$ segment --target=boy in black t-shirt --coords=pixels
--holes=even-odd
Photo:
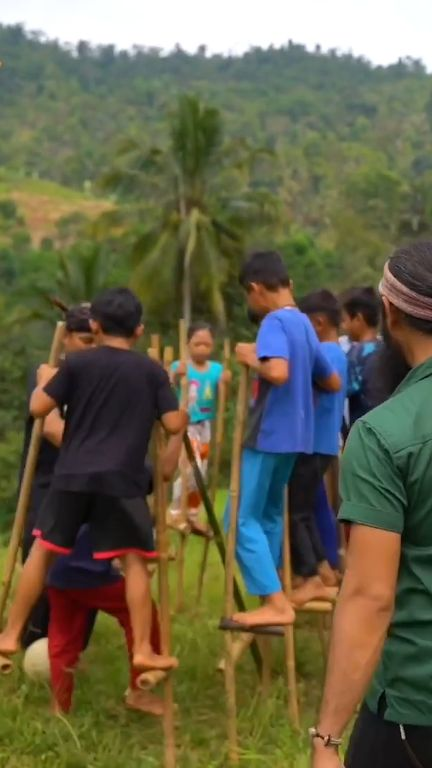
[[[167,432],[175,435],[187,425],[187,414],[179,410],[166,373],[158,364],[130,349],[143,331],[141,303],[128,289],[111,289],[95,299],[91,307],[91,326],[98,345],[95,349],[70,355],[58,371],[42,365],[38,372],[38,386],[31,397],[30,410],[35,418],[44,417],[57,407],[65,409],[65,426],[63,440],[48,496],[40,511],[35,532],[38,538],[23,569],[5,629],[0,635],[0,654],[11,655],[16,652],[25,620],[43,588],[47,572],[56,555],[71,552],[82,524],[89,523],[93,552],[96,559],[122,558],[125,573],[126,595],[134,637],[133,662],[136,669],[169,669],[177,666],[177,659],[153,654],[150,643],[151,609],[150,585],[146,561],[155,557],[151,517],[145,499],[147,477],[144,462],[154,424],[158,418]]]
[[[38,512],[48,492],[58,455],[58,450],[61,440],[56,440],[53,434],[53,424],[56,432],[60,423],[62,433],[64,424],[58,411],[54,411],[44,420],[43,435],[31,490],[30,501],[23,535],[22,548],[22,563],[26,561],[34,540],[33,532]],[[72,352],[88,349],[94,345],[94,339],[90,327],[90,305],[85,303],[70,307],[65,314],[65,332],[63,340],[63,348],[66,355]],[[46,594],[42,594],[32,611],[22,638],[22,644],[25,649],[33,642],[42,637],[47,637],[49,617],[49,606]],[[19,478],[19,483],[21,483],[32,432],[34,420],[29,411],[25,423],[24,441]],[[33,391],[37,385],[36,368],[31,374],[28,386],[27,398],[29,403]],[[95,619],[88,624],[90,633]]]

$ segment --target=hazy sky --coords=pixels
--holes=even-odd
[[[388,63],[408,55],[422,59],[432,71],[432,0],[123,0],[0,0],[0,23],[23,22],[27,28],[41,30],[51,37],[70,42],[85,39],[95,43],[114,43],[119,47],[129,47],[134,44],[159,46],[168,50],[178,43],[188,50],[195,50],[199,44],[206,44],[210,51],[239,52],[253,45],[279,45],[291,38],[310,47],[318,43],[325,48],[333,47],[364,55],[377,63]]]

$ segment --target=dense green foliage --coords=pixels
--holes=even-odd
[[[182,311],[226,322],[232,339],[251,333],[235,277],[242,254],[252,247],[278,247],[286,257],[298,293],[326,285],[338,290],[356,282],[376,281],[384,259],[396,242],[432,235],[432,80],[419,61],[405,60],[388,67],[374,67],[363,59],[289,43],[281,49],[253,49],[241,57],[207,56],[204,47],[191,56],[179,48],[168,55],[152,48],[117,52],[113,46],[93,47],[83,41],[73,50],[16,27],[0,27],[0,290],[0,376],[5,383],[0,392],[0,504],[11,509],[26,369],[45,355],[55,314],[43,297],[55,292],[68,302],[89,298],[106,285],[125,282],[137,289],[146,303],[149,327],[160,330],[168,342],[175,339],[176,320]],[[54,193],[59,205],[67,202],[67,217],[59,211],[57,226],[45,226],[40,218],[54,209]],[[30,217],[23,208],[23,184],[28,206],[33,201]],[[92,213],[84,205],[104,207]]]

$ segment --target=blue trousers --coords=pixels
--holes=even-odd
[[[248,591],[251,595],[266,596],[281,591],[281,585],[277,570],[281,559],[283,534],[284,496],[296,459],[296,454],[284,454],[266,453],[246,448],[242,452],[240,496],[238,515],[237,540],[236,556]],[[225,515],[226,528],[229,524],[230,508],[228,503]]]
[[[338,551],[339,545],[339,538],[336,517],[328,502],[324,481],[322,482],[318,492],[315,509],[315,518],[319,532],[326,554],[326,559],[334,569],[339,567],[339,555]]]

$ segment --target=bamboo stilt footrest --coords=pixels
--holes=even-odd
[[[295,607],[295,611],[298,612],[325,613],[330,613],[334,611],[335,603],[327,601],[314,600],[304,604],[304,605],[299,607]]]
[[[249,627],[241,624],[229,618],[223,617],[219,623],[219,630],[226,631],[241,632],[255,635],[274,636],[283,637],[285,629],[283,626],[253,626]]]

